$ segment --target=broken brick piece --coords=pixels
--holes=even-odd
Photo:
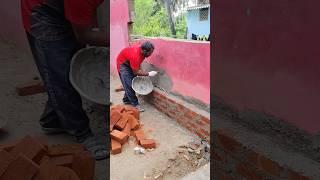
[[[156,148],[156,142],[154,140],[150,139],[143,139],[141,140],[140,141],[140,145],[145,148],[147,149]]]
[[[117,141],[122,144],[123,144],[127,141],[128,137],[128,136],[127,134],[117,130],[113,130],[110,134],[111,138]]]
[[[48,149],[48,140],[46,136],[40,135],[38,136],[33,136],[33,138],[41,144],[47,149]]]
[[[110,119],[110,131],[114,130],[113,129],[113,128],[121,118],[121,114],[120,111],[116,110],[111,110]]]
[[[95,160],[90,152],[86,151],[82,151],[82,152],[75,153],[74,156],[72,166],[73,171],[76,173],[81,180],[92,180],[94,179],[95,169]]]
[[[49,156],[53,156],[70,155],[80,151],[84,151],[85,149],[84,145],[80,144],[66,144],[62,145],[62,144],[60,145],[53,145],[48,148],[48,154]]]
[[[123,86],[119,86],[119,87],[115,89],[115,93],[116,92],[124,91],[124,90]]]
[[[132,114],[138,121],[140,118],[140,111],[135,107],[130,105],[126,105],[125,107],[125,111]]]
[[[71,169],[67,167],[57,166],[52,163],[49,161],[40,165],[39,173],[33,178],[36,180],[76,180],[80,180],[80,179],[76,173]]]
[[[143,131],[141,130],[143,129],[138,129],[140,130],[137,130],[134,132],[135,136],[136,139],[138,144],[140,144],[140,141],[146,139],[146,137]]]
[[[121,130],[119,131],[123,130],[126,125],[128,121],[128,119],[126,115],[124,114],[123,114],[119,121],[116,123],[114,127],[119,130]]]
[[[126,110],[125,109],[124,105],[115,105],[111,107],[111,111],[116,110],[120,112],[121,113],[122,113]]]
[[[35,176],[39,169],[39,166],[31,160],[24,155],[23,154],[19,154],[16,159],[11,162],[7,169],[3,174],[1,177],[1,180],[30,180]]]
[[[112,154],[116,154],[121,153],[122,149],[122,147],[121,143],[118,142],[118,141],[111,139],[111,152]]]
[[[0,144],[0,150],[5,150],[9,152],[12,150],[19,141],[15,141],[11,142],[5,143]]]
[[[126,125],[123,130],[122,132],[126,133],[129,137],[131,134],[131,128],[130,123],[126,123]]]
[[[140,126],[140,125],[137,119],[133,116],[129,114],[128,116],[127,114],[128,119],[128,123],[129,123],[132,130],[137,130]]]
[[[37,163],[42,159],[42,156],[46,154],[46,148],[40,143],[36,140],[34,139],[30,136],[26,136],[17,143],[14,148],[10,151],[12,154],[12,155],[16,156],[20,154],[22,154],[24,155],[31,160],[32,160]]]
[[[71,167],[72,165],[73,159],[73,155],[66,155],[62,156],[55,156],[50,158],[50,160],[54,165],[58,166]]]
[[[10,164],[15,158],[12,154],[4,150],[1,150],[0,153],[0,178],[6,170]]]
[[[33,80],[33,81],[20,85],[19,84],[16,88],[16,92],[17,92],[19,96],[23,96],[36,94],[45,92],[45,89],[43,83],[39,80]]]

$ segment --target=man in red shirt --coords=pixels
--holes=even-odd
[[[21,7],[23,23],[32,53],[36,64],[48,94],[48,100],[44,111],[40,119],[40,125],[45,132],[50,133],[66,132],[76,137],[77,142],[83,143],[88,150],[92,152],[97,160],[106,158],[108,156],[106,140],[101,140],[93,134],[89,125],[89,120],[85,112],[82,107],[82,101],[80,96],[72,86],[69,81],[69,72],[70,62],[75,52],[82,48],[87,44],[99,46],[109,46],[109,37],[105,30],[93,31],[92,29],[97,26],[97,20],[96,13],[97,9],[104,0],[21,0]]]
[[[119,54],[117,58],[117,68],[119,75],[121,81],[124,88],[125,93],[123,99],[123,103],[132,105],[139,109],[140,112],[143,112],[144,110],[139,104],[138,100],[135,94],[135,92],[132,88],[132,81],[135,76],[154,76],[158,73],[155,71],[151,71],[147,73],[143,72],[140,68],[140,66],[144,59],[152,54],[154,50],[154,46],[151,42],[147,41],[140,46],[138,47],[128,47],[122,50]]]

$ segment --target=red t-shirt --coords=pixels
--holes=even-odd
[[[97,25],[96,11],[97,7],[105,0],[64,0],[64,7],[60,7],[64,9],[65,18],[72,24],[87,26]],[[23,24],[26,31],[29,32],[30,30],[30,18],[32,10],[35,6],[41,5],[46,3],[49,0],[21,0],[21,9]]]
[[[126,47],[128,48],[124,48],[119,54],[117,58],[117,69],[119,73],[120,65],[126,61],[129,61],[131,69],[135,71],[140,69],[140,66],[144,59],[144,57],[141,53],[141,48],[139,47]]]

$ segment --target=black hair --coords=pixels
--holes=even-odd
[[[144,42],[141,46],[141,49],[145,52],[149,52],[154,49],[154,45],[149,41]]]

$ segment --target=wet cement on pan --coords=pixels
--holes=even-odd
[[[75,89],[78,91],[81,96],[94,103],[105,105],[107,105],[109,97],[108,96],[110,80],[109,79],[109,69],[107,64],[107,60],[109,57],[109,49],[104,47],[92,47],[84,49],[77,52],[73,58],[70,69],[70,81]]]
[[[153,71],[157,71],[158,73],[155,77],[151,77],[151,79],[153,83],[153,85],[161,90],[171,94],[187,102],[196,106],[201,109],[206,110],[204,111],[210,112],[210,105],[203,102],[199,100],[192,97],[186,96],[184,96],[179,93],[175,91],[172,91],[173,86],[173,82],[171,78],[166,72],[164,69],[156,67],[155,65],[145,62],[143,62],[141,66],[141,69],[145,72]]]

